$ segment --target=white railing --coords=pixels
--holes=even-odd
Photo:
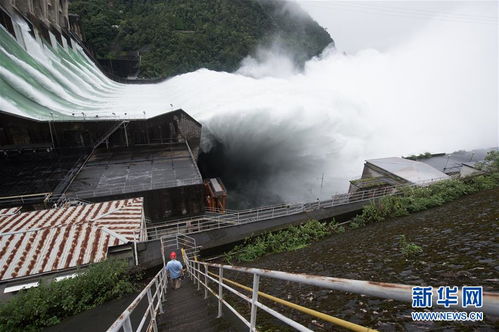
[[[67,196],[63,195],[62,195],[60,200],[58,202],[57,206],[62,207],[64,207],[68,205],[71,206],[79,206],[83,205],[94,204],[94,203],[85,200],[79,199],[68,198]]]
[[[87,199],[93,197],[98,197],[107,195],[111,195],[125,193],[134,193],[144,191],[148,191],[156,189],[167,188],[181,186],[198,185],[203,183],[201,178],[197,177],[192,178],[171,180],[165,181],[156,181],[152,183],[132,185],[124,185],[120,187],[116,186],[111,186],[108,188],[100,188],[96,190],[85,190],[74,192],[65,193],[69,200],[78,199]]]
[[[171,235],[163,236],[160,238],[161,246],[161,252],[163,261],[163,265],[166,266],[167,260],[168,251],[182,249],[186,251],[188,255],[194,257],[198,255],[201,248],[200,246],[197,246],[196,240],[193,238],[184,234],[173,234]]]
[[[278,271],[218,264],[204,262],[191,259],[189,255],[185,254],[184,259],[189,276],[197,286],[198,291],[204,287],[204,298],[206,299],[209,292],[218,299],[218,317],[222,317],[223,305],[231,311],[252,331],[256,331],[257,313],[257,308],[265,311],[276,318],[300,331],[312,331],[298,322],[276,311],[260,302],[259,298],[263,297],[275,303],[297,310],[341,327],[356,331],[374,331],[370,329],[288,301],[259,291],[260,277],[265,277],[283,281],[354,293],[406,302],[412,302],[412,288],[417,286],[379,282],[328,277]],[[480,310],[487,314],[499,315],[499,293],[483,292],[483,306]],[[248,319],[235,309],[227,300],[224,294],[226,290],[249,303],[251,307]],[[232,271],[253,275],[253,284],[251,288],[224,277],[224,271]],[[433,296],[433,304],[437,305],[437,289],[435,288]],[[246,295],[234,288],[236,287],[251,294],[251,296]],[[462,310],[469,311],[477,310],[473,307],[469,307]],[[211,288],[210,283],[216,287]]]
[[[119,317],[108,329],[107,332],[116,332],[121,331],[128,332],[137,331],[139,332],[144,330],[157,332],[157,316],[163,313],[163,303],[165,299],[167,287],[167,278],[166,269],[162,268],[149,283]],[[137,310],[143,310],[141,319],[138,323],[132,322],[131,318],[132,312]],[[147,305],[145,309],[140,305],[143,301],[147,301]]]
[[[180,233],[187,234],[197,233],[227,227],[292,215],[316,210],[365,201],[368,201],[386,196],[400,193],[400,189],[404,188],[419,187],[427,185],[443,179],[434,179],[414,184],[395,185],[352,193],[339,194],[335,195],[329,200],[318,200],[314,202],[302,203],[289,203],[279,204],[252,209],[236,211],[232,210],[227,210],[225,214],[218,210],[209,210],[204,215],[168,221],[160,224],[155,224],[147,226],[147,234],[150,239],[157,239],[163,236]]]

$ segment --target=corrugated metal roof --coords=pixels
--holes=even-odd
[[[395,175],[412,183],[431,182],[450,178],[449,176],[430,166],[424,163],[397,157],[390,157],[388,158],[384,158],[367,160],[367,162],[375,166]]]
[[[445,173],[458,173],[460,170],[463,164],[465,164],[468,166],[476,164],[476,162],[483,162],[488,152],[493,151],[498,149],[496,148],[489,148],[485,149],[477,149],[469,151],[457,151],[450,154],[446,154],[434,156],[427,158],[420,159],[419,161],[429,165]]]
[[[0,215],[0,280],[4,280],[46,272],[55,271],[103,260],[106,256],[108,247],[132,241],[138,240],[139,234],[143,219],[143,198],[138,198],[129,199],[53,209],[33,211],[11,215]]]
[[[462,163],[455,160],[450,157],[450,155],[444,155],[442,156],[438,156],[422,159],[418,161],[426,164],[447,174],[448,173],[459,172],[462,165]]]

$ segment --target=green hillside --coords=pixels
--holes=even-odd
[[[232,71],[237,69],[242,59],[256,50],[257,45],[268,44],[277,37],[281,45],[292,52],[297,63],[302,63],[307,59],[320,53],[332,40],[328,33],[295,4],[279,0],[158,0],[143,1],[123,0],[73,0],[71,4],[70,11],[80,16],[86,43],[94,52],[97,58],[112,59],[117,58],[131,51],[139,51],[141,56],[140,76],[148,78],[164,77],[192,71],[203,67],[214,70]]]

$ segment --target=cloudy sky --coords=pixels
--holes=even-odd
[[[405,1],[401,0],[395,1],[351,1],[315,0],[296,0],[315,20],[329,31],[336,43],[337,48],[348,53],[353,53],[368,48],[373,48],[381,51],[385,51],[397,45],[404,40],[409,38],[427,25],[430,21],[437,20],[448,23],[450,25],[458,24],[481,25],[489,26],[493,32],[490,37],[491,43],[497,43],[497,28],[498,6],[496,1]],[[460,9],[466,8],[465,13]]]

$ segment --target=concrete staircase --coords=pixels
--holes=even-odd
[[[182,287],[176,290],[168,289],[165,303],[164,304],[164,313],[158,319],[158,331],[169,331],[173,332],[186,331],[205,332],[228,331],[237,331],[230,326],[228,322],[223,319],[217,319],[217,308],[215,303],[203,299],[203,293],[197,290],[191,281],[186,278],[182,282]]]

